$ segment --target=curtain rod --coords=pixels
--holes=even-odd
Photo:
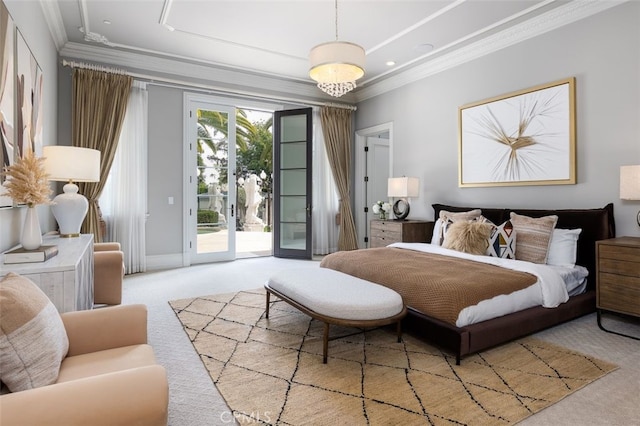
[[[63,60],[62,63],[63,66],[67,66],[73,68],[87,69],[95,71],[107,72],[108,73],[124,75],[128,75],[127,70],[111,67],[103,66],[103,65],[80,62],[71,61]]]
[[[210,85],[192,83],[187,81],[129,72],[123,69],[111,68],[100,65],[71,61],[63,59],[61,65],[73,68],[83,68],[116,73],[124,74],[153,85],[194,90],[200,91],[211,94],[224,95],[235,97],[242,97],[251,100],[260,100],[274,102],[285,102],[307,106],[325,106],[348,109],[354,111],[358,108],[355,105],[312,101],[283,96],[279,97],[269,97],[248,91],[233,91]]]

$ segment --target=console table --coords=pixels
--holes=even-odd
[[[44,236],[42,245],[57,245],[59,250],[57,255],[44,262],[35,262],[11,264],[4,264],[4,255],[0,253],[0,277],[4,276],[11,272],[27,277],[37,285],[52,301],[60,313],[64,312],[91,309],[93,305],[93,273],[94,269],[93,258],[93,234],[84,234],[74,238],[61,238],[57,236]]]

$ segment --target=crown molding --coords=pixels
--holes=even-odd
[[[59,51],[68,41],[67,35],[64,26],[63,21],[57,2],[45,0],[40,0],[40,5],[46,22],[57,50]]]
[[[169,76],[186,85],[202,86],[204,82],[207,88],[211,89],[248,95],[267,96],[278,98],[295,96],[300,99],[316,103],[336,100],[322,92],[311,82],[307,83],[269,76],[212,66],[124,51],[106,47],[69,42],[58,52],[61,57],[75,60],[95,62],[112,66],[116,66],[129,70],[141,70],[145,73],[150,73],[142,77],[151,80]],[[355,99],[352,93],[339,98],[341,102],[354,103]]]
[[[45,0],[40,0],[48,25],[61,57],[90,61],[144,71],[159,75],[169,75],[188,85],[191,80],[198,80],[198,85],[210,88],[250,95],[284,97],[293,95],[300,99],[307,99],[315,103],[336,100],[322,92],[311,82],[294,79],[200,61],[190,58],[158,56],[162,52],[131,52],[134,48],[122,45],[107,47],[68,42],[57,3]],[[427,58],[421,63],[377,81],[368,82],[340,98],[340,102],[351,103],[361,102],[508,47],[630,1],[626,0],[585,0],[570,2],[536,17],[458,49],[440,55],[435,51],[432,59]]]
[[[519,25],[502,31],[458,49],[393,75],[381,81],[364,86],[355,92],[357,103],[385,93],[489,54],[572,23],[596,14],[629,1],[625,0],[599,1],[592,0],[590,1],[574,1],[526,21]]]

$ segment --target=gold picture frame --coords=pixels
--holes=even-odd
[[[575,77],[565,79],[510,93],[459,107],[459,187],[467,187],[545,185],[576,184],[575,81]]]

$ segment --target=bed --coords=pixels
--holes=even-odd
[[[470,263],[461,265],[454,274],[444,271],[438,272],[433,266],[446,263],[443,258],[427,267],[419,246],[428,246],[428,244],[416,245],[416,249],[401,246],[359,250],[334,253],[324,258],[320,265],[394,288],[402,294],[407,305],[408,315],[402,323],[405,329],[455,354],[457,365],[465,356],[512,340],[576,318],[595,311],[596,306],[595,299],[595,241],[616,237],[612,203],[597,209],[573,209],[551,210],[468,207],[434,204],[435,218],[440,217],[440,212],[467,212],[479,208],[483,217],[497,225],[509,221],[511,212],[531,218],[540,218],[552,215],[557,216],[556,229],[582,229],[577,242],[576,258],[576,268],[586,269],[587,276],[583,284],[582,292],[570,295],[559,301],[528,307],[493,318],[458,326],[451,312],[443,312],[442,306],[447,307],[452,304],[451,300],[430,288],[427,293],[419,293],[421,281],[434,281],[433,275],[451,275],[471,288],[487,273],[481,269],[475,272],[468,270]],[[502,294],[516,293],[530,287],[534,269],[523,271],[509,271],[511,277],[498,292]],[[473,297],[492,299],[495,295],[482,293]],[[413,282],[417,269],[421,275],[418,279],[419,283]],[[448,310],[458,313],[460,306],[454,306]],[[463,259],[450,262],[473,262],[473,259]],[[541,281],[537,274],[532,281]],[[411,282],[410,291],[404,288]],[[429,257],[447,254],[437,253]],[[394,272],[384,274],[386,270]]]

